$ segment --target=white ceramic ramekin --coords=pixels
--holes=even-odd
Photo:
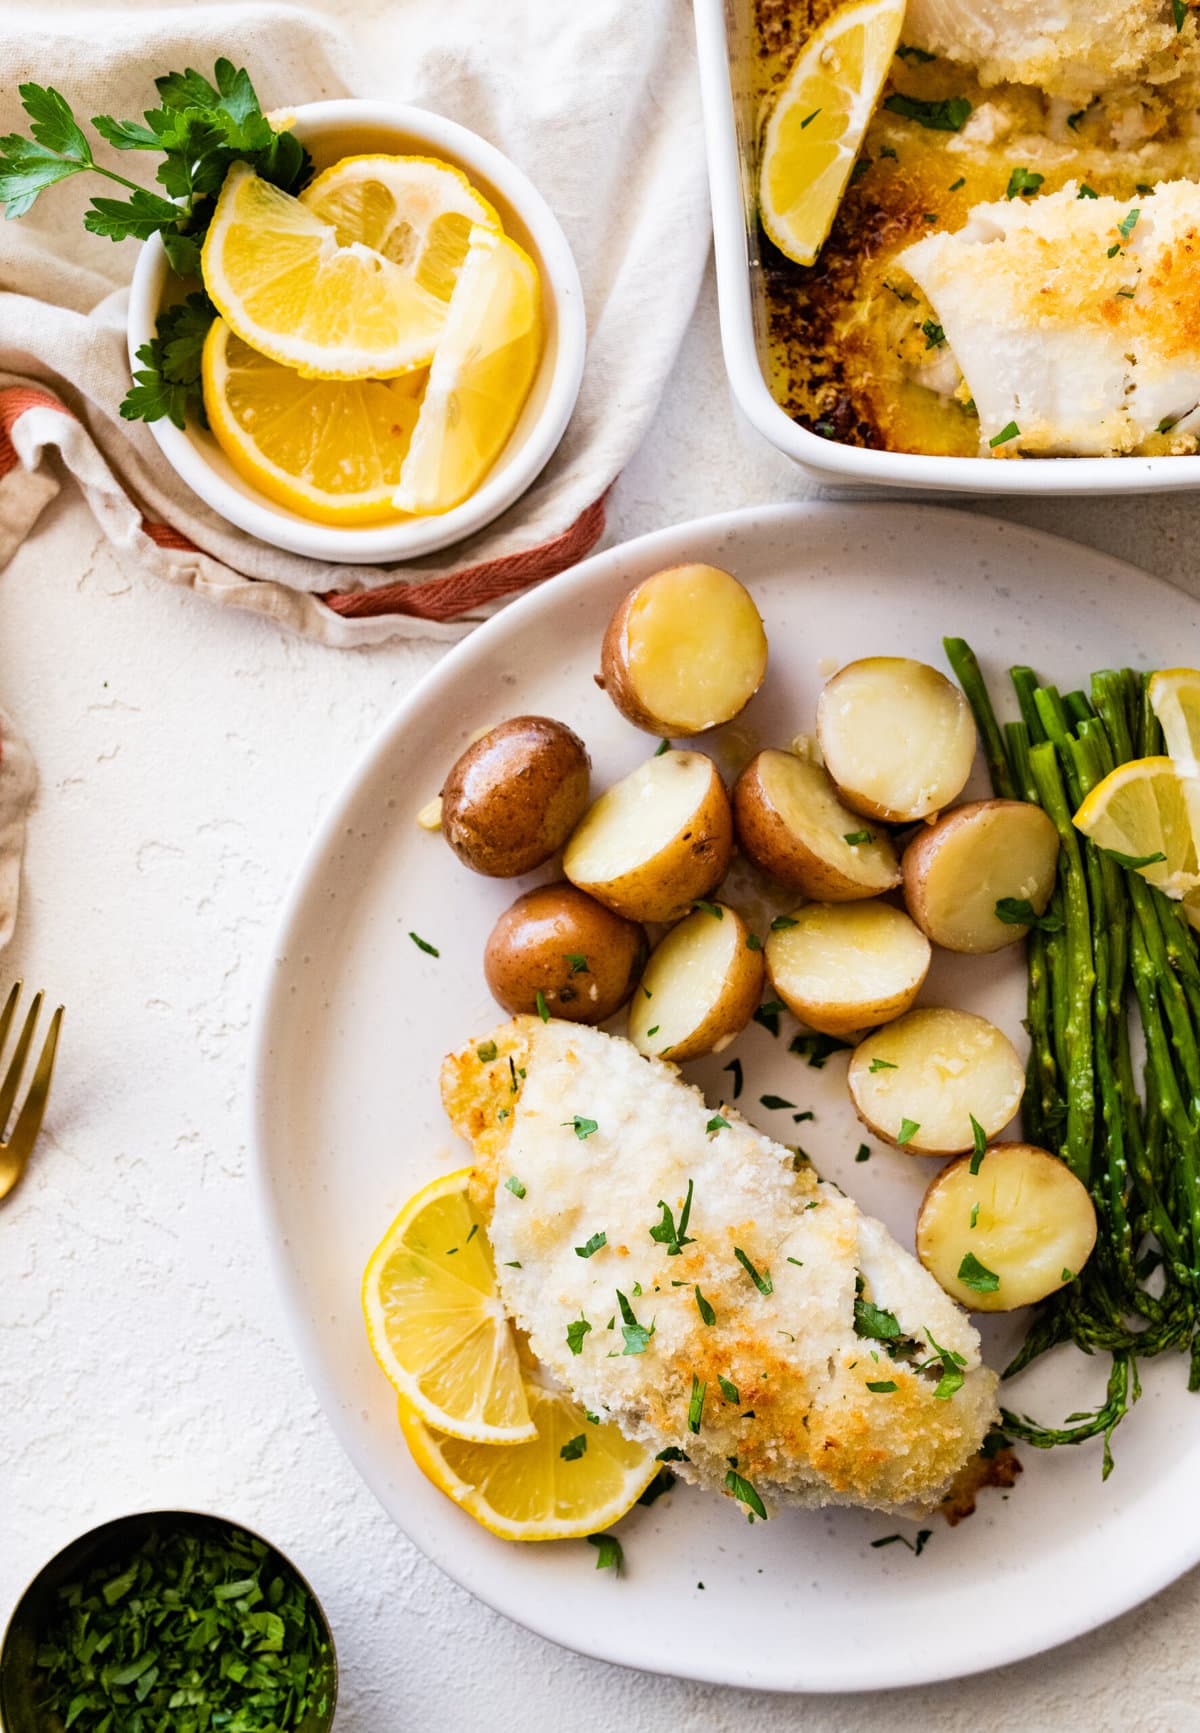
[[[413,559],[462,540],[492,522],[529,487],[557,447],[573,411],[582,376],[586,341],[583,295],[573,255],[555,215],[528,178],[494,146],[461,125],[420,108],[355,100],[334,100],[300,106],[286,115],[320,171],[343,156],[368,152],[433,155],[459,166],[497,209],[507,231],[530,253],[541,271],[546,317],[546,344],[538,374],[518,424],[491,472],[473,495],[446,514],[359,528],[315,525],[262,495],[239,478],[210,434],[191,423],[182,431],[165,419],[149,425],[167,461],[194,493],[228,521],[267,543],[318,560],[362,564],[383,564]],[[127,343],[133,367],[137,348],[151,339],[170,274],[157,236],[143,247],[131,281]]]
[[[1000,460],[976,457],[945,457],[862,449],[823,438],[797,425],[773,397],[766,380],[766,318],[756,213],[757,119],[754,109],[752,70],[756,54],[750,0],[694,0],[713,218],[721,332],[726,366],[736,401],[748,420],[766,439],[824,483],[1026,496],[1139,493],[1200,488],[1200,457],[1146,457]]]

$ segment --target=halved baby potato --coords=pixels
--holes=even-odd
[[[730,803],[716,766],[705,754],[670,749],[653,757],[601,795],[584,816],[568,842],[562,862],[567,878],[612,910],[634,920],[673,921],[689,911],[694,902],[708,897],[724,877],[733,853],[733,830]]]
[[[952,1162],[934,1179],[924,1197],[917,1220],[916,1247],[920,1260],[948,1294],[970,1310],[997,1312],[1037,1303],[1075,1278],[1091,1254],[1097,1235],[1096,1213],[1088,1191],[1063,1162],[1046,1150],[1022,1142],[989,1146],[974,1175],[969,1157]]]
[[[1025,1079],[1021,1062],[1009,1038],[985,1018],[948,1007],[913,1010],[868,1037],[855,1049],[848,1066],[848,1087],[858,1116],[877,1137],[914,1155],[951,1155],[974,1148],[973,1117],[988,1139],[1011,1122],[1020,1105]]]
[[[636,726],[660,735],[693,735],[735,718],[758,689],[766,671],[768,647],[762,619],[748,591],[735,577],[719,568],[700,564],[670,568],[648,577],[625,597],[611,618],[602,646],[600,682],[622,714]]]
[[[817,703],[817,734],[825,765],[846,802],[860,813],[887,822],[913,822],[935,813],[958,797],[972,770],[976,749],[976,731],[970,708],[960,689],[937,670],[910,658],[874,657],[848,663],[824,685]]]
[[[738,845],[753,863],[784,886],[824,902],[845,902],[873,897],[901,882],[899,865],[889,837],[869,825],[843,804],[825,768],[786,750],[767,749],[759,752],[739,775],[732,795]]]
[[[643,928],[607,908],[570,883],[559,882],[537,887],[521,896],[500,915],[485,945],[484,970],[488,986],[497,1002],[513,1015],[541,1013],[543,1006],[548,1014],[565,1020],[594,1024],[602,1023],[629,999],[649,948]]]
[[[1060,843],[1054,823],[1040,807],[1021,801],[994,799],[970,803],[948,811],[910,843],[901,861],[905,900],[914,921],[933,942],[953,952],[980,954],[996,951],[1026,936],[1028,925],[1003,922],[996,913],[997,903],[1007,899],[1026,902],[1038,916],[1044,912],[1054,888]]]
[[[765,946],[766,968],[775,991],[803,1023],[818,1031],[841,1037],[894,1020],[910,1008],[931,965],[930,942],[908,916],[888,903],[873,901],[841,904],[811,904],[790,916],[791,925],[771,931]]]
[[[629,1010],[628,1036],[642,1053],[681,1062],[720,1050],[748,1024],[761,999],[764,969],[761,951],[750,948],[748,927],[734,909],[720,903],[695,911],[673,928],[653,951]]]

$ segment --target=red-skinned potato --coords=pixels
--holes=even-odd
[[[485,947],[484,970],[488,985],[497,1002],[514,1015],[540,1013],[539,992],[549,1016],[596,1025],[606,1020],[630,998],[648,950],[645,932],[638,924],[617,915],[571,884],[559,882],[535,888],[517,899],[498,919]]]
[[[728,721],[740,713],[761,684],[767,664],[767,640],[759,612],[745,587],[731,574],[709,565],[686,565],[663,570],[644,580],[622,600],[611,619],[602,644],[600,682],[622,714],[634,725],[655,734],[691,736]]]
[[[545,863],[563,846],[588,804],[590,761],[584,744],[571,729],[551,718],[525,714],[500,723],[469,745],[452,766],[442,790],[441,826],[447,841],[465,865],[484,875],[499,878],[517,877]]]

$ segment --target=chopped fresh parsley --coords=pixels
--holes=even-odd
[[[795,1108],[796,1104],[788,1099],[772,1094],[767,1094],[760,1097],[760,1104],[770,1110],[791,1110]]]
[[[953,132],[959,132],[972,112],[972,103],[966,98],[961,96],[938,101],[927,101],[895,92],[886,98],[882,106],[885,110],[915,121],[926,129]]]
[[[580,1459],[585,1453],[587,1449],[587,1439],[585,1434],[579,1434],[567,1441],[560,1450],[560,1457],[565,1461],[572,1461]]]
[[[700,1432],[707,1384],[702,1382],[693,1374],[691,1395],[689,1403],[688,1416],[688,1430],[697,1436]]]
[[[795,927],[798,923],[795,918],[785,915],[780,915],[773,918],[770,924],[770,930],[774,932],[783,931]]]
[[[855,1157],[855,1163],[863,1163],[869,1160],[872,1152],[869,1145],[864,1142],[859,1144]]]
[[[661,756],[671,749],[671,744],[670,739],[662,738],[653,756],[656,757]]]
[[[573,976],[580,973],[590,972],[586,955],[577,953],[564,953],[564,959],[569,963],[569,973]]]
[[[748,931],[746,939],[746,947],[753,952],[758,952],[763,949],[762,942],[756,933]]]
[[[679,1256],[684,1245],[694,1242],[694,1237],[686,1234],[693,1198],[693,1180],[689,1178],[685,1200],[676,1226],[673,1212],[664,1200],[659,1200],[657,1206],[662,1212],[662,1220],[650,1228],[650,1237],[657,1242],[666,1246],[668,1255]]]
[[[698,1284],[694,1288],[696,1304],[703,1322],[707,1326],[713,1326],[716,1321],[716,1314],[710,1302],[704,1297]]]
[[[708,1121],[706,1125],[706,1132],[710,1134],[716,1133],[721,1129],[729,1128],[729,1121],[719,1114],[715,1114]]]
[[[477,1056],[481,1063],[490,1063],[496,1059],[498,1052],[497,1044],[492,1040],[477,1046]]]
[[[981,1263],[970,1250],[963,1257],[958,1270],[958,1279],[966,1286],[979,1293],[994,1293],[1000,1288],[1000,1277]]]
[[[885,144],[880,146],[879,155],[881,159],[887,159],[898,160],[898,153],[894,148]],[[911,296],[907,299],[916,299]]]
[[[989,447],[994,449],[999,446],[1010,442],[1019,437],[1020,430],[1015,421],[1010,421],[1001,431],[989,439]]]
[[[762,1003],[753,1014],[753,1021],[763,1027],[773,1036],[779,1036],[779,1018],[786,1008],[780,1000],[773,1000]]]
[[[576,1356],[581,1354],[585,1336],[593,1330],[591,1325],[582,1314],[579,1319],[571,1322],[568,1326],[566,1332],[566,1340],[571,1353]]]
[[[810,113],[807,117],[802,120],[800,124],[802,130],[806,129],[821,113],[821,109],[819,108]]]
[[[960,189],[966,184],[965,177],[960,176],[956,181],[951,184],[948,189],[952,193]]]
[[[655,1330],[654,1322],[648,1327],[639,1324],[628,1299],[621,1291],[617,1289],[617,1295],[621,1316],[623,1321],[622,1328],[625,1345],[623,1355],[638,1355],[644,1353]]]
[[[725,1401],[737,1406],[740,1402],[740,1396],[737,1386],[723,1375],[718,1374],[718,1383]]]
[[[585,1140],[599,1129],[597,1120],[578,1115],[569,1120],[561,1123],[565,1126],[573,1127],[576,1137],[581,1141]]]
[[[732,1099],[736,1100],[740,1097],[743,1087],[743,1069],[740,1059],[735,1058],[723,1069],[732,1075],[733,1080]]]
[[[515,1176],[510,1176],[505,1182],[505,1188],[519,1199],[523,1199],[526,1195],[526,1188],[522,1182]]]
[[[1187,18],[1188,10],[1187,0],[1172,0],[1172,15],[1176,33],[1180,33]]]
[[[843,835],[843,841],[851,847],[868,844],[873,840],[872,831],[864,828]],[[927,321],[923,328],[927,333],[931,323]],[[933,343],[927,343],[927,347],[932,347]],[[940,327],[936,328],[940,331]]]
[[[1044,175],[1016,165],[1011,172],[1006,191],[1006,199],[1011,200],[1017,197],[1036,193],[1044,183]]]
[[[921,1554],[932,1535],[932,1530],[925,1529],[918,1531],[915,1543],[902,1534],[895,1533],[873,1540],[870,1544],[872,1548],[877,1549],[896,1543],[901,1543],[917,1556]]]
[[[1062,930],[1064,925],[1062,917],[1053,913],[1038,914],[1027,899],[1006,897],[998,900],[994,906],[995,917],[1004,924],[1026,926],[1047,932],[1056,932]]]
[[[736,1472],[736,1468],[730,1468],[725,1477],[724,1486],[740,1503],[746,1506],[749,1512],[763,1520],[767,1520],[767,1513],[760,1496],[751,1482]]]
[[[987,1150],[987,1138],[984,1129],[972,1113],[969,1117],[972,1130],[973,1148],[969,1171],[972,1176],[977,1175]]]
[[[925,1333],[934,1353],[934,1357],[922,1363],[917,1369],[922,1371],[932,1366],[940,1364],[942,1370],[939,1382],[934,1392],[935,1399],[948,1400],[963,1386],[965,1375],[962,1369],[965,1365],[965,1357],[955,1351],[942,1348],[932,1336],[927,1327]]]
[[[926,339],[926,351],[935,349],[945,344],[946,338],[943,326],[931,319],[926,319],[920,328]],[[854,833],[854,840],[870,839],[870,832]],[[853,839],[849,836],[844,839],[849,842]]]
[[[591,1235],[584,1245],[575,1247],[576,1255],[583,1259],[589,1259],[607,1244],[606,1232],[601,1231]]]
[[[977,1201],[972,1207],[969,1218],[969,1229],[974,1230],[977,1224],[980,1207],[980,1205]]]
[[[908,1144],[920,1129],[920,1123],[907,1118],[902,1118],[897,1137],[898,1144],[902,1146]]]
[[[550,1014],[543,991],[539,988],[536,992],[535,997],[535,1001],[537,1012],[544,1024],[550,1022]]]
[[[651,1037],[659,1032],[660,1025],[655,1025],[647,1030],[647,1036]]]
[[[1140,212],[1139,208],[1133,208],[1127,214],[1117,225],[1123,240],[1128,241],[1139,220]]]
[[[723,920],[724,910],[722,906],[714,902],[701,899],[692,902],[692,912],[704,912],[718,920]]]
[[[870,1074],[875,1074],[881,1070],[890,1069],[899,1069],[897,1064],[878,1057],[871,1059],[869,1069]]]
[[[852,1044],[827,1034],[797,1034],[789,1044],[789,1052],[805,1059],[810,1067],[817,1069],[823,1069],[829,1057],[834,1053],[849,1049]]]
[[[676,1446],[667,1446],[657,1454],[655,1460],[665,1463],[680,1462],[687,1462],[691,1460],[682,1449]]]
[[[612,1568],[618,1577],[622,1574],[624,1559],[621,1544],[617,1538],[611,1534],[601,1533],[587,1536],[588,1543],[597,1548],[596,1569]]]
[[[1158,852],[1142,856],[1132,856],[1111,848],[1100,847],[1100,852],[1122,867],[1132,870],[1138,870],[1148,866],[1165,862],[1167,857],[1164,853]]]
[[[868,1381],[866,1385],[867,1390],[873,1393],[893,1393],[899,1388],[894,1380],[880,1380],[878,1381]]]
[[[808,1121],[815,1120],[815,1114],[813,1110],[802,1110],[793,1113],[793,1123],[799,1124]]]
[[[1069,1283],[1075,1279],[1075,1273],[1064,1266],[1061,1272],[1061,1279],[1063,1283]]]
[[[886,1341],[899,1340],[902,1333],[898,1320],[894,1314],[867,1301],[857,1298],[854,1302],[854,1330],[859,1336],[873,1340]]]
[[[421,951],[436,958],[440,956],[440,951],[433,945],[411,930],[408,935]]]
[[[637,1498],[638,1506],[650,1507],[662,1496],[673,1488],[676,1483],[676,1476],[664,1465],[656,1474],[654,1478]]]
[[[769,1272],[759,1272],[741,1247],[733,1247],[735,1257],[752,1280],[760,1293],[766,1296],[773,1292],[773,1286]]]
[[[791,1256],[788,1256],[785,1261],[797,1267],[803,1267],[803,1261]]]
[[[928,64],[937,59],[935,55],[918,47],[901,43],[895,51],[897,57],[918,64]]]
[[[1097,199],[1099,196],[1097,192],[1086,183],[1081,183],[1078,189],[1077,195],[1077,199]]]

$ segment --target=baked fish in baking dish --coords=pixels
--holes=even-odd
[[[446,1110],[475,1153],[474,1192],[489,1223],[502,1299],[536,1356],[587,1409],[615,1422],[627,1437],[669,1452],[682,1477],[717,1490],[726,1486],[731,1462],[766,1498],[807,1505],[843,1504],[886,1509],[931,1505],[979,1448],[996,1412],[996,1375],[981,1362],[979,1336],[970,1321],[915,1259],[795,1152],[766,1138],[726,1105],[716,1114],[670,1064],[642,1057],[629,1042],[581,1025],[519,1017],[491,1032],[482,1062],[476,1042],[446,1060],[441,1081]],[[579,1253],[603,1233],[600,1249]]]

